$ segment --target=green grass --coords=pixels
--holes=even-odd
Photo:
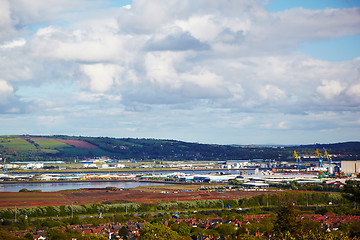
[[[38,144],[41,149],[58,149],[62,148],[71,147],[68,144],[58,141],[54,139],[36,139],[32,138],[33,141]]]
[[[32,144],[21,138],[9,137],[0,137],[0,145],[3,145],[5,149],[14,149],[20,151],[35,151],[36,149],[36,147]]]
[[[45,153],[54,154],[58,153],[60,151],[53,149],[40,149],[40,151]]]

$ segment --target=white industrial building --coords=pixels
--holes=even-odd
[[[212,182],[227,181],[231,179],[235,179],[238,175],[212,175],[209,174],[205,175],[194,175],[193,181],[196,182]]]
[[[268,188],[269,186],[270,185],[266,183],[252,182],[246,182],[248,183],[243,183],[242,187],[243,186],[245,188]]]
[[[274,183],[283,183],[295,181],[302,182],[319,182],[319,178],[315,175],[309,175],[311,174],[305,175],[291,175],[278,174],[274,175],[242,175],[237,177],[238,180],[241,180],[247,182],[253,182]]]
[[[28,164],[20,166],[20,169],[42,169],[44,167],[44,163],[28,163]]]
[[[349,174],[360,173],[360,160],[353,160],[351,161],[341,161],[341,169],[345,174]]]

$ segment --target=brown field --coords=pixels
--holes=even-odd
[[[56,139],[56,140],[70,145],[80,149],[97,149],[98,147],[90,143],[84,141],[78,140],[70,140],[60,139]]]
[[[177,189],[176,190],[172,185],[171,188],[160,188],[156,187],[152,188],[139,188],[128,190],[117,190],[113,191],[104,189],[83,189],[72,191],[48,192],[0,192],[0,208],[6,208],[14,206],[22,207],[41,206],[69,205],[74,204],[78,205],[87,204],[91,204],[99,202],[114,201],[120,201],[144,203],[153,203],[161,201],[180,201],[218,199],[237,199],[245,197],[250,197],[262,194],[262,191],[230,191],[218,192],[214,191],[210,192],[193,190],[194,191],[181,191],[181,188]],[[267,192],[272,193],[272,191]]]

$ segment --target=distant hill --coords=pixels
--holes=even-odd
[[[90,158],[102,156],[106,156],[115,159],[127,159],[146,160],[150,159],[171,160],[227,160],[250,159],[264,159],[287,160],[292,159],[293,151],[295,149],[301,154],[314,154],[315,150],[326,148],[329,154],[338,154],[340,159],[359,159],[360,153],[360,142],[352,142],[329,144],[320,144],[293,146],[285,147],[281,146],[231,145],[204,144],[185,142],[174,140],[123,138],[95,137],[67,136],[63,135],[45,136],[38,136],[23,135],[19,136],[0,136],[0,153],[2,158],[6,158],[10,161],[24,161],[60,159],[65,160]]]

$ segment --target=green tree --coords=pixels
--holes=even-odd
[[[159,223],[156,223],[152,224],[148,223],[144,225],[143,229],[140,233],[140,239],[143,240],[163,240],[178,239],[182,239],[182,237],[176,232],[172,230],[164,225]]]
[[[21,238],[19,238],[5,231],[0,229],[0,240],[21,240]]]
[[[53,240],[68,240],[70,237],[68,233],[66,232],[62,232],[61,230],[57,229],[51,229],[47,231],[45,235],[46,237],[46,239]]]
[[[27,216],[23,215],[21,215],[21,216],[17,218],[17,225],[19,229],[24,230],[28,228],[29,226],[29,220]]]
[[[345,183],[348,183],[344,186],[343,193],[343,197],[355,203],[355,209],[357,204],[360,204],[360,183],[354,180],[349,180]]]
[[[280,209],[274,225],[274,232],[282,236],[283,235],[287,232],[291,233],[289,234],[294,234],[298,233],[299,229],[299,223],[300,223],[297,219],[297,212],[294,207],[295,206],[291,203],[287,203],[282,207]]]
[[[259,232],[265,233],[267,235],[271,235],[269,234],[273,233],[274,227],[274,223],[272,219],[265,217],[266,218],[262,218],[259,223]]]
[[[221,224],[217,226],[216,226],[215,230],[219,233],[222,238],[230,239],[234,239],[236,235],[237,231],[234,225],[232,224]]]
[[[191,228],[192,227],[189,227],[186,223],[182,222],[178,223],[180,224],[176,224],[176,223],[171,225],[171,229],[176,232],[183,236],[190,236]]]
[[[33,240],[33,235],[31,233],[27,233],[24,237],[24,238],[29,240]]]
[[[191,235],[193,239],[195,239],[199,236],[203,235],[204,234],[204,230],[202,228],[198,227],[194,227],[192,228],[191,229]]]
[[[122,226],[119,231],[118,235],[121,237],[125,240],[128,238],[129,233],[126,227],[124,226]]]

